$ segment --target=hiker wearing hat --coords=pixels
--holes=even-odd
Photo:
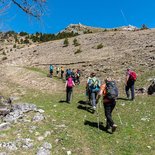
[[[128,68],[126,73],[125,84],[125,90],[128,100],[129,98],[132,100],[136,99],[135,98],[134,85],[137,77],[136,73],[129,68]],[[131,99],[130,97],[129,89],[131,91]]]
[[[89,79],[88,77],[86,88],[88,92],[88,96],[90,97],[91,103],[93,107],[94,110],[96,110],[96,98],[98,91],[99,93],[100,87],[100,81],[97,77],[96,79],[96,75],[93,71],[90,75]]]
[[[116,130],[117,126],[114,122],[112,118],[112,111],[114,110],[116,103],[116,99],[118,96],[118,91],[115,81],[112,81],[110,77],[109,77],[105,79],[105,83],[101,85],[100,90],[97,97],[97,103],[99,99],[102,95],[103,97],[103,102],[105,114],[106,120],[106,130],[110,129],[111,128],[113,133]]]

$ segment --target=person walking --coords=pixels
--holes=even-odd
[[[96,75],[93,71],[87,81],[87,84],[86,89],[87,87],[89,94],[90,92],[91,103],[92,101],[91,105],[92,104],[94,110],[96,110],[96,98],[98,91],[99,93],[100,87],[100,81],[97,77],[96,79]]]
[[[54,77],[53,76],[53,70],[54,68],[52,64],[50,64],[49,68],[50,78]]]
[[[63,79],[64,71],[64,67],[62,65],[61,67],[61,79]]]
[[[60,70],[59,66],[56,66],[56,76],[58,77],[59,72]]]
[[[135,98],[135,96],[134,87],[137,76],[135,72],[128,68],[126,73],[125,84],[125,91],[128,99],[134,100]],[[131,92],[131,98],[130,96],[129,89]]]
[[[113,133],[116,130],[117,126],[114,122],[112,118],[112,112],[114,109],[116,105],[116,99],[118,96],[118,91],[115,81],[112,81],[110,77],[109,77],[105,79],[105,83],[101,85],[100,90],[97,96],[97,103],[99,99],[102,95],[103,97],[103,102],[105,114],[106,120],[106,130],[110,129],[111,128]]]
[[[79,86],[80,82],[80,76],[81,74],[79,69],[78,68],[75,74],[76,80],[76,82]]]
[[[66,91],[66,102],[69,103],[70,103],[72,94],[73,92],[73,88],[75,85],[75,84],[71,76],[70,74],[66,81],[65,87]]]

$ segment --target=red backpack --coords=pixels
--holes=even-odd
[[[69,77],[67,81],[67,87],[73,87],[73,81],[72,77]]]
[[[129,75],[130,73],[130,79],[135,81],[137,78],[136,72],[132,71],[130,71]]]

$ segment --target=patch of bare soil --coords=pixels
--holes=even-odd
[[[23,93],[28,89],[32,89],[42,91],[40,92],[56,93],[63,90],[64,88],[64,84],[60,81],[47,77],[41,73],[29,70],[25,68],[21,67],[14,66],[8,65],[2,65],[0,66],[1,70],[0,75],[0,79],[1,83],[0,92],[8,94],[12,93],[16,93],[19,91]]]

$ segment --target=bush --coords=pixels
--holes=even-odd
[[[14,43],[13,48],[16,48],[16,44],[15,45]]]
[[[64,43],[64,47],[67,47],[69,44],[68,38],[65,38]]]
[[[82,33],[86,34],[93,33],[92,31],[88,29],[89,30],[86,30]]]
[[[26,38],[23,42],[24,44],[28,44],[29,42],[28,38],[27,40]]]
[[[28,33],[26,32],[20,32],[19,35],[22,36],[28,35]]]
[[[97,45],[97,49],[99,49],[103,48],[102,42],[101,44]]]
[[[3,57],[2,59],[3,61],[7,59],[7,57]]]
[[[79,46],[80,45],[77,40],[76,37],[73,41],[73,45],[75,46]]]
[[[77,54],[82,52],[82,50],[80,48],[76,50],[74,54]]]
[[[4,50],[2,54],[5,55],[6,55],[5,51]]]

